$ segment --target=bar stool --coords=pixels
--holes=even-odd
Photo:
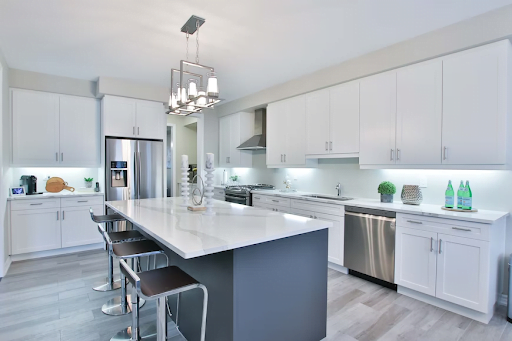
[[[114,223],[121,221],[125,221],[125,218],[118,214],[104,215],[94,215],[92,208],[90,208],[91,219],[98,224],[105,224],[107,230],[111,235],[112,243],[120,243],[130,241],[135,241],[144,239],[144,236],[135,230],[116,232],[112,232]],[[108,274],[105,282],[93,288],[93,290],[105,292],[115,290],[121,288],[121,283],[120,279],[115,280],[113,274],[113,259],[109,250],[107,241],[105,240],[107,244],[108,262]],[[103,235],[103,229],[99,228],[99,232]]]
[[[160,254],[165,255],[168,264],[168,259],[164,252],[154,241],[148,240],[143,240],[119,243],[113,243],[113,242],[110,236],[112,235],[116,236],[119,232],[108,233],[98,225],[98,229],[102,232],[105,239],[109,247],[109,252],[111,256],[121,260],[132,259],[132,267],[135,269],[139,267],[139,262],[134,262],[142,257],[148,257],[148,269],[149,271],[150,257],[154,255],[154,263],[156,267],[156,256]],[[129,303],[131,300],[131,296],[126,293],[126,279],[123,273],[121,271],[121,296],[117,296],[111,299],[102,306],[102,312],[106,314],[115,316],[128,314],[132,312],[132,307]],[[136,306],[135,310],[144,305],[145,301],[141,300],[140,305]]]
[[[165,341],[167,336],[166,297],[172,295],[178,295],[183,292],[199,288],[203,290],[203,307],[201,329],[201,341],[205,341],[205,333],[207,312],[208,294],[207,288],[176,266],[169,266],[139,273],[135,273],[127,264],[124,260],[120,260],[121,272],[131,283],[133,287],[131,296],[132,304],[137,305],[139,297],[146,300],[156,300],[157,310],[157,332],[156,337],[144,338],[144,341]],[[141,341],[138,311],[132,315],[132,341]],[[176,316],[176,328],[178,328],[179,295]]]

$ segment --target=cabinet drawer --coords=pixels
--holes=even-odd
[[[448,219],[427,217],[405,214],[397,214],[397,224],[398,226],[434,232],[463,237],[489,241],[489,231],[490,225],[488,224],[477,223]]]
[[[214,195],[215,196],[219,197],[223,197],[225,196],[225,192],[224,189],[216,188],[215,187],[213,191]]]
[[[15,200],[11,201],[11,210],[13,211],[33,209],[59,208],[60,206],[59,198],[49,198],[47,199],[33,199],[35,200],[27,199],[23,199]]]
[[[291,200],[291,207],[296,209],[305,210],[321,213],[329,214],[337,216],[344,216],[344,206],[342,205],[319,203],[310,201],[300,200]]]
[[[266,209],[272,211],[283,213],[290,213],[290,209],[289,208],[281,207],[275,207],[275,205],[268,204],[262,203],[257,203],[253,206],[256,207]]]
[[[86,206],[88,207],[96,205],[102,205],[103,203],[103,197],[101,196],[84,196],[86,197],[68,198],[61,198],[61,207],[73,207]]]
[[[256,194],[252,194],[253,204],[260,203],[285,207],[290,207],[290,199],[288,198],[279,197],[275,196],[271,196]]]

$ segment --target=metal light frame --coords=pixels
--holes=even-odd
[[[199,95],[193,98],[187,98],[185,102],[181,97],[178,106],[174,108],[170,106],[168,108],[169,110],[165,113],[174,115],[187,116],[191,114],[202,112],[201,111],[206,108],[211,108],[216,104],[224,100],[217,97],[211,97],[207,95],[207,91],[205,91],[206,95]],[[174,81],[174,73],[179,73],[180,87],[184,87],[184,74],[199,78],[200,86],[203,90],[203,75],[184,70],[185,65],[207,70],[211,73],[215,72],[214,68],[209,66],[203,65],[185,60],[180,60],[180,69],[171,69],[171,96],[173,95],[173,91],[175,86]],[[205,19],[192,15],[181,29],[181,32],[187,33],[190,35],[194,34],[205,21]],[[201,98],[205,98],[206,104],[202,105],[196,104],[196,101]],[[176,90],[176,94],[180,93],[181,89],[178,87]],[[192,110],[188,108],[192,106]]]

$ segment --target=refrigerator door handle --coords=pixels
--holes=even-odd
[[[138,168],[137,151],[135,151],[134,154],[134,194],[134,199],[137,199],[138,197],[138,191],[137,193],[138,185]],[[131,198],[131,195],[130,196]]]
[[[141,160],[141,154],[139,150],[138,155],[138,172],[137,187],[138,199],[140,199],[140,192],[141,174],[141,167],[142,169]]]

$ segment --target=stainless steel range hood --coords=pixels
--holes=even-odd
[[[264,108],[255,110],[255,135],[236,148],[242,150],[266,150],[266,110],[267,109]]]

